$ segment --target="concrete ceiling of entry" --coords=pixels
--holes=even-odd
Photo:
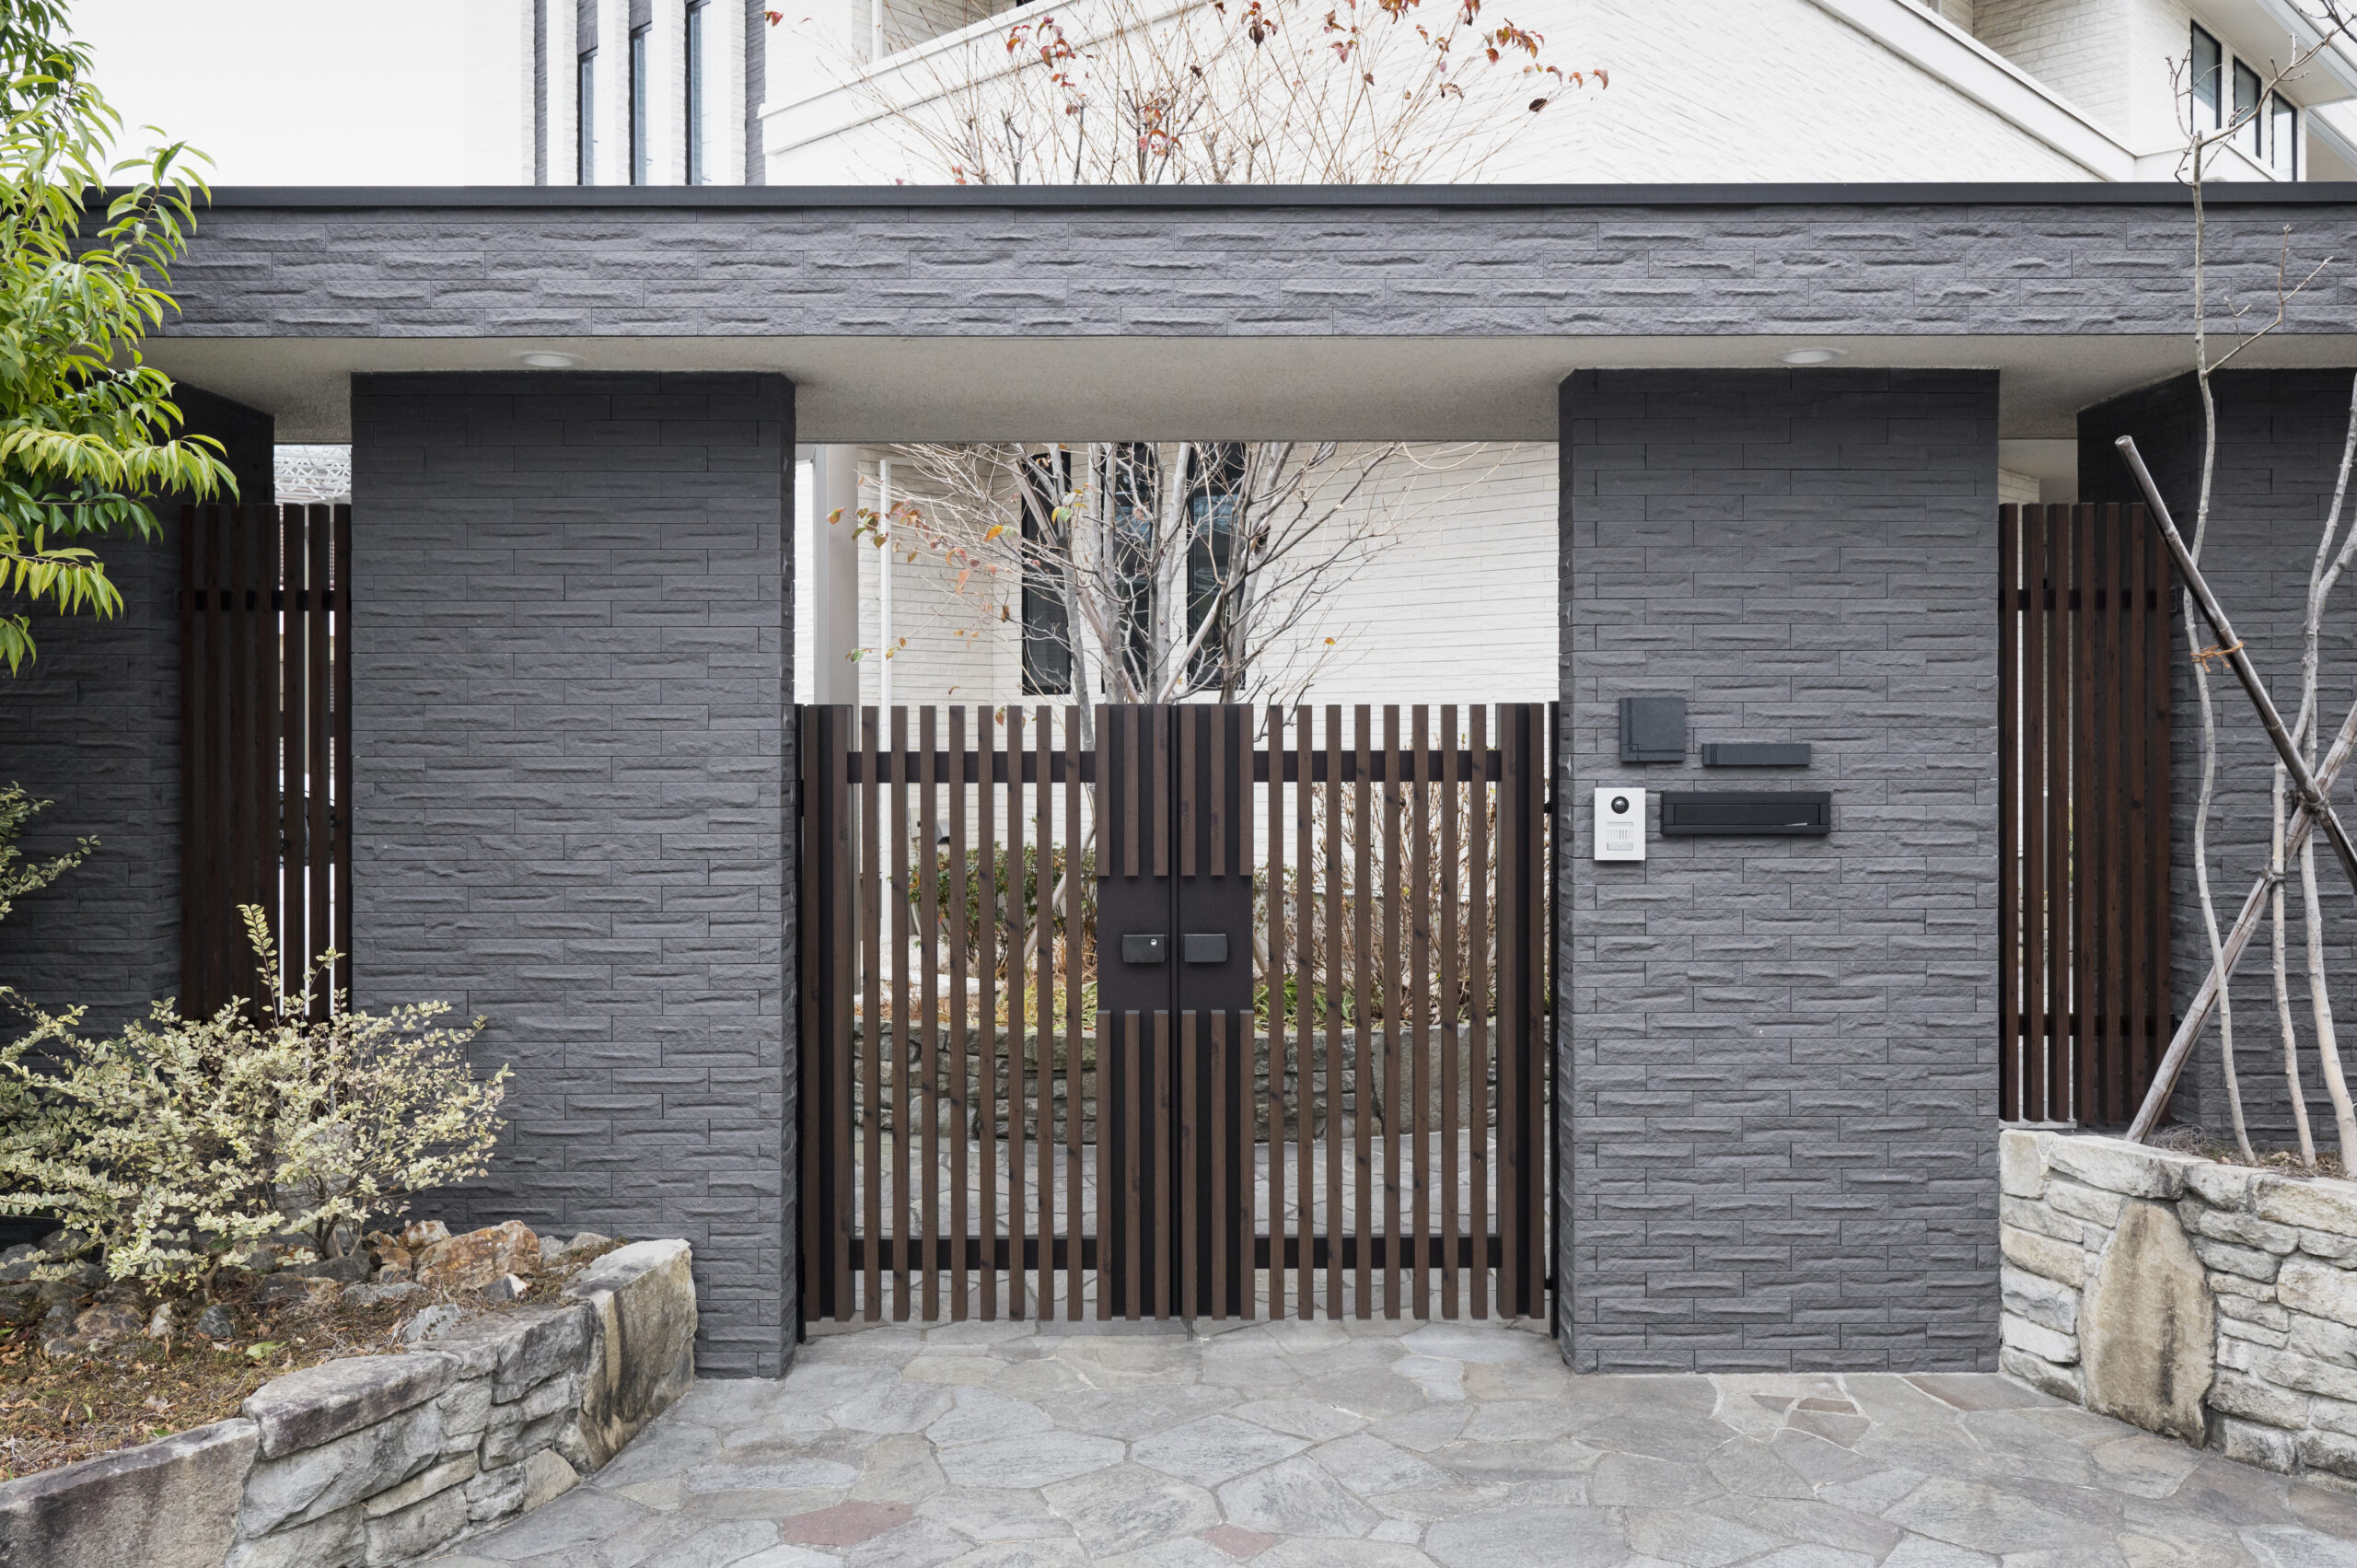
[[[2187,369],[2191,347],[2183,336],[2026,335],[1800,338],[1725,336],[1415,338],[1339,337],[830,338],[151,338],[149,359],[179,377],[274,414],[282,442],[337,442],[350,438],[348,377],[354,372],[518,371],[524,353],[552,350],[577,356],[581,370],[761,370],[783,373],[796,382],[797,440],[830,443],[1008,439],[1075,441],[1153,438],[1556,440],[1559,382],[1585,368],[1773,367],[1794,348],[1837,348],[1841,367],[1996,368],[2000,373],[2001,436],[2013,441],[2069,439],[2079,409]],[[2357,366],[2357,334],[2284,334],[2256,343],[2237,366]]]

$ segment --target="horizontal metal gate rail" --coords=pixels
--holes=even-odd
[[[802,1310],[805,1319],[1541,1314],[1548,1292],[1549,706],[1246,709],[1185,705],[1093,710],[1057,706],[802,709]],[[1121,932],[1097,931],[1105,877],[1223,877],[1246,917],[1251,1007],[1113,1009],[1097,1005],[1100,970],[1121,962]]]

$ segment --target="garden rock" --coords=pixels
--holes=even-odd
[[[2125,1203],[2119,1225],[2103,1251],[2096,1278],[2087,1290],[2078,1324],[2088,1407],[2145,1428],[2200,1443],[2205,1433],[2204,1401],[2214,1373],[2216,1321],[2203,1271],[2172,1209],[2148,1201]]]
[[[0,1323],[14,1325],[36,1319],[46,1310],[47,1305],[36,1285],[26,1283],[0,1285]]]
[[[582,1232],[575,1235],[569,1240],[561,1240],[555,1237],[543,1237],[541,1243],[541,1255],[543,1261],[552,1262],[568,1259],[611,1244],[612,1238],[594,1232]]]
[[[257,1423],[262,1458],[273,1460],[299,1449],[315,1447],[435,1398],[449,1386],[455,1370],[447,1359],[430,1353],[340,1359],[289,1373],[264,1385],[246,1400],[241,1413]]]
[[[263,1535],[285,1524],[308,1522],[395,1486],[442,1459],[444,1434],[437,1407],[428,1402],[397,1417],[360,1428],[322,1446],[302,1449],[281,1458],[258,1460],[248,1478],[238,1518],[239,1529],[248,1536]]]
[[[449,1239],[451,1234],[445,1223],[437,1220],[413,1221],[403,1228],[398,1238],[401,1246],[413,1254],[436,1242]]]
[[[170,1338],[176,1330],[176,1318],[171,1306],[167,1303],[158,1305],[147,1321],[145,1332],[148,1339],[161,1341]]]
[[[217,1302],[208,1306],[196,1320],[193,1328],[197,1333],[216,1341],[235,1338],[239,1330],[235,1314],[226,1304]]]
[[[229,1419],[123,1451],[43,1471],[0,1485],[0,1562],[57,1568],[218,1568],[231,1544],[240,1490],[254,1462],[257,1438],[252,1423]]]
[[[284,1304],[325,1305],[333,1301],[343,1287],[333,1279],[282,1272],[266,1278],[255,1295],[257,1302],[264,1306]]]
[[[697,1315],[689,1245],[682,1240],[639,1242],[605,1254],[566,1286],[565,1295],[587,1303],[597,1323],[590,1368],[581,1404],[581,1438],[592,1467],[600,1466],[651,1419],[691,1386]]]
[[[345,1304],[366,1306],[403,1303],[423,1298],[427,1294],[422,1286],[403,1281],[385,1281],[380,1278],[377,1283],[354,1284],[346,1287],[342,1295]]]
[[[18,1244],[0,1253],[0,1283],[17,1283],[29,1280],[32,1269],[44,1258],[40,1249],[29,1244]]]
[[[365,1252],[355,1252],[340,1258],[296,1266],[287,1271],[290,1274],[309,1278],[328,1279],[340,1283],[355,1283],[366,1279],[370,1272],[369,1259]]]
[[[144,1332],[145,1318],[134,1308],[113,1302],[102,1302],[86,1309],[75,1318],[75,1335],[93,1346]]]
[[[419,1254],[415,1267],[416,1282],[430,1288],[447,1290],[482,1290],[505,1274],[529,1272],[538,1265],[539,1237],[519,1222],[512,1221],[431,1243]]]
[[[466,1315],[461,1309],[448,1306],[435,1306],[422,1309],[401,1331],[403,1342],[414,1345],[435,1340],[465,1320]]]
[[[486,1288],[484,1294],[487,1300],[495,1304],[519,1300],[528,1293],[529,1286],[520,1276],[512,1273],[502,1276]]]

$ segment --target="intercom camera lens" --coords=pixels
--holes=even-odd
[[[1615,796],[1610,802],[1610,808],[1614,814],[1621,814],[1628,811],[1630,805],[1628,797],[1624,796]]]

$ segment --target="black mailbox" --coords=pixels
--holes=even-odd
[[[1831,830],[1831,797],[1829,792],[1690,792],[1661,795],[1661,832],[1663,836],[1826,836]]]

